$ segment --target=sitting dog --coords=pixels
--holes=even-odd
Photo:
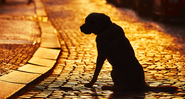
[[[142,67],[136,58],[135,55],[134,51],[129,41],[126,37],[122,28],[119,26],[111,22],[110,18],[106,15],[101,13],[91,13],[86,17],[85,24],[83,24],[80,28],[82,32],[86,34],[90,34],[93,33],[97,35],[96,39],[98,54],[95,72],[93,77],[90,83],[85,84],[86,87],[92,87],[93,85],[96,81],[103,64],[106,59],[107,59],[110,64],[112,65],[113,69],[111,72],[111,76],[114,83],[114,85],[112,86],[103,86],[102,89],[104,89],[116,91],[121,91],[119,90],[126,91],[145,91],[149,90],[158,91],[173,91],[177,90],[177,87],[165,86],[167,87],[150,87],[145,81],[145,77],[144,72]]]

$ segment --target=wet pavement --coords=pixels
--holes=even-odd
[[[0,76],[7,74],[13,71],[26,64],[27,62],[32,56],[39,46],[40,40],[40,35],[41,35],[38,23],[37,24],[38,19],[35,12],[35,7],[34,3],[29,3],[31,4],[27,5],[27,0],[6,0],[6,3],[0,5]]]
[[[104,0],[42,0],[46,10],[49,19],[52,23],[59,33],[62,39],[61,44],[63,44],[62,49],[62,53],[59,58],[56,67],[51,75],[42,81],[37,85],[30,89],[26,92],[17,98],[23,99],[28,98],[37,98],[41,99],[48,98],[58,99],[62,98],[71,99],[83,99],[90,98],[101,99],[105,98],[122,99],[185,99],[185,62],[184,64],[185,56],[185,49],[184,37],[182,33],[185,33],[185,30],[181,28],[174,28],[174,31],[167,31],[162,25],[155,22],[144,20],[138,17],[132,10],[124,9],[119,9],[109,4]],[[114,93],[111,91],[102,91],[101,88],[104,85],[113,85],[112,78],[111,80],[110,73],[112,68],[110,64],[106,61],[104,64],[97,81],[93,87],[95,88],[90,88],[84,87],[84,84],[89,82],[92,78],[95,69],[97,53],[95,40],[96,36],[92,34],[88,35],[81,33],[79,28],[84,22],[87,15],[92,12],[101,12],[106,14],[111,17],[111,20],[115,23],[119,25],[124,29],[126,37],[129,39],[135,51],[136,56],[139,61],[142,65],[145,73],[146,81],[150,86],[156,86],[171,85],[176,86],[180,89],[177,92],[173,93],[157,92],[159,93],[151,92],[138,93],[130,92],[122,92]],[[177,31],[177,35],[173,33]]]

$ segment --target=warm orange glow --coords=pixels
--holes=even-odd
[[[177,38],[170,35],[161,27],[157,23],[149,21],[144,20],[137,16],[132,10],[117,8],[109,4],[106,4],[106,0],[61,0],[61,5],[53,3],[47,5],[50,12],[54,12],[50,16],[53,23],[64,41],[61,42],[62,46],[62,53],[58,61],[57,66],[60,67],[54,70],[56,71],[60,71],[62,67],[62,73],[56,77],[56,74],[50,76],[48,82],[47,80],[40,83],[41,87],[45,83],[51,82],[48,86],[43,88],[43,90],[52,90],[52,86],[63,87],[69,87],[75,89],[72,91],[66,91],[56,90],[52,91],[52,96],[57,95],[57,93],[68,94],[69,97],[78,94],[84,98],[94,98],[94,96],[98,98],[108,98],[112,91],[102,91],[101,88],[104,85],[113,85],[110,73],[113,67],[106,61],[105,62],[102,69],[100,73],[97,81],[94,86],[93,92],[91,88],[84,87],[84,83],[89,83],[93,76],[96,64],[97,52],[96,44],[95,40],[97,35],[92,34],[88,35],[81,32],[80,27],[85,21],[86,16],[93,12],[105,13],[106,15],[110,16],[111,20],[123,28],[126,36],[129,40],[131,44],[134,49],[136,57],[142,65],[144,69],[146,81],[150,86],[173,85],[179,87],[181,91],[179,93],[171,94],[162,92],[158,93],[149,92],[138,98],[160,98],[158,97],[167,98],[173,98],[177,96],[183,96],[185,95],[183,91],[185,82],[185,65],[184,61],[185,59],[184,55],[185,47],[183,40]],[[135,98],[135,92],[134,95],[130,94],[129,98],[131,97]],[[57,77],[50,82],[50,79]],[[40,87],[39,85],[34,88]],[[97,93],[96,96],[94,93]],[[48,6],[52,5],[51,7]],[[40,93],[40,91],[37,92]]]
[[[79,9],[84,13],[79,16],[83,16],[75,19],[76,20],[82,20],[75,25],[79,26],[84,23],[84,20],[87,15],[92,12],[99,12],[104,13],[111,17],[111,20],[115,23],[119,25],[124,29],[126,37],[129,39],[135,51],[136,56],[139,61],[143,66],[145,71],[146,76],[146,80],[149,84],[151,80],[153,81],[163,79],[169,80],[172,79],[171,76],[175,77],[179,77],[178,74],[180,75],[184,75],[184,72],[178,71],[178,67],[179,68],[183,67],[183,63],[177,61],[182,58],[178,49],[183,47],[183,45],[178,42],[174,42],[178,40],[175,37],[171,36],[164,31],[159,25],[153,22],[148,22],[144,20],[138,18],[138,17],[135,13],[130,10],[115,8],[114,6],[107,4],[105,4],[105,0],[93,0],[95,4],[89,3],[89,5],[80,5],[80,3],[89,2],[88,0],[84,1],[85,0],[80,0],[78,1],[79,5]],[[68,45],[71,46],[75,46],[75,48],[81,50],[81,51],[77,53],[84,53],[85,55],[82,59],[83,62],[89,62],[93,64],[97,63],[96,62],[97,51],[96,50],[96,45],[95,40],[96,36],[92,34],[90,35],[86,35],[80,32],[79,28],[75,26],[76,30],[73,28],[65,30],[64,30],[67,36],[71,38],[65,40],[73,43],[75,45]],[[110,75],[105,75],[105,72],[109,71],[110,73],[111,69],[111,65],[107,62],[105,62],[102,72],[99,77],[101,77],[100,78],[105,76],[109,78],[110,78]],[[69,21],[66,21],[70,23],[73,21],[66,19]],[[95,68],[92,66],[91,64],[91,68]],[[92,76],[93,72],[91,72]],[[78,30],[77,32],[75,31]],[[77,41],[78,43],[75,42]]]

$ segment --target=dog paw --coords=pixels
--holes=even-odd
[[[114,89],[114,87],[112,86],[102,86],[102,90],[109,90],[113,91]]]
[[[84,85],[85,87],[92,88],[93,85],[89,83],[88,83]]]

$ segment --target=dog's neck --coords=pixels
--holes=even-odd
[[[101,34],[102,32],[108,28],[113,24],[115,24],[111,22],[110,24],[106,25],[101,29],[99,33],[96,34]]]

